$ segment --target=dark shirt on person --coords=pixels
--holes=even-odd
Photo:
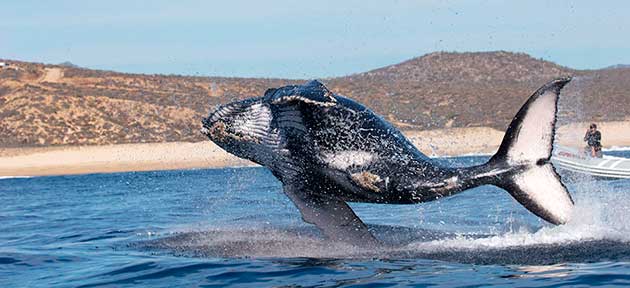
[[[598,131],[592,131],[588,130],[584,138],[584,141],[586,141],[588,145],[588,146],[598,148],[602,147],[601,146],[601,133]]]

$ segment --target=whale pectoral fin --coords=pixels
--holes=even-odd
[[[284,192],[292,201],[300,211],[304,221],[315,225],[329,238],[337,241],[341,241],[363,246],[368,245],[376,245],[378,242],[369,231],[367,227],[344,201],[337,199],[317,196],[306,188],[305,185],[284,185]]]

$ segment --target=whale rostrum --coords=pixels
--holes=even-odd
[[[335,94],[318,81],[269,89],[261,96],[218,106],[203,121],[202,133],[226,151],[239,157],[247,159],[266,167],[283,183],[283,190],[300,211],[304,221],[314,224],[330,239],[365,245],[378,243],[367,227],[348,206],[347,202],[406,204],[425,202],[452,195],[477,186],[489,184],[503,188],[532,213],[553,224],[562,224],[568,222],[574,202],[550,160],[555,131],[558,98],[561,90],[571,79],[559,78],[546,84],[536,91],[521,108],[509,126],[498,151],[486,164],[470,167],[456,168],[440,165],[420,152],[400,131],[366,107],[348,98]]]

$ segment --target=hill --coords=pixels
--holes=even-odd
[[[184,141],[199,141],[204,139],[198,132],[200,126],[199,121],[211,107],[218,104],[262,94],[267,88],[304,82],[300,80],[130,74],[87,69],[66,65],[53,65],[7,60],[0,60],[10,64],[0,70],[0,147],[103,144]],[[561,119],[603,121],[624,120],[630,111],[630,68],[591,70],[576,70],[521,54],[505,52],[457,53],[438,52],[429,54],[397,64],[358,74],[323,80],[333,91],[360,101],[403,129],[431,129],[449,127],[491,127],[503,130],[526,98],[537,88],[554,77],[569,75],[577,77],[566,90]]]

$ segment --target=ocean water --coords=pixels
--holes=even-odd
[[[567,185],[577,203],[573,219],[566,225],[556,227],[545,223],[530,214],[501,189],[489,186],[480,187],[438,201],[414,205],[351,204],[356,212],[385,244],[381,248],[367,249],[324,240],[314,227],[301,221],[297,208],[282,194],[280,183],[264,167],[102,174],[68,176],[0,179],[0,287],[209,287],[330,286],[377,287],[400,286],[460,286],[471,287],[493,285],[536,287],[571,285],[616,286],[630,285],[630,180],[601,180],[575,176]],[[470,165],[484,161],[488,157],[459,157],[440,160],[457,165]],[[630,158],[630,151],[613,151],[608,153]]]

